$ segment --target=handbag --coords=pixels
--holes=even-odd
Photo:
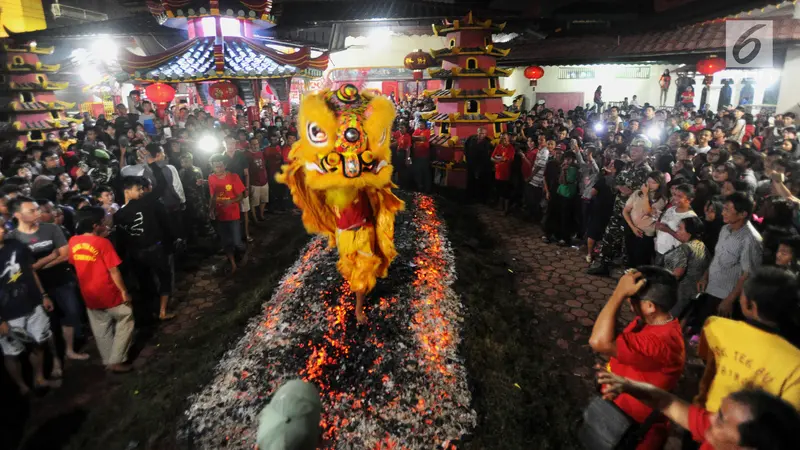
[[[578,438],[584,448],[588,450],[630,450],[635,448],[655,422],[662,414],[655,409],[640,425],[615,404],[600,397],[595,397],[583,412],[583,421],[578,433]]]

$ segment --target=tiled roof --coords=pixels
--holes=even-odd
[[[675,30],[655,32],[625,36],[595,36],[555,38],[538,41],[536,45],[520,42],[513,46],[511,54],[503,63],[507,64],[560,64],[594,62],[617,59],[621,60],[647,57],[670,56],[675,54],[702,53],[725,53],[725,21],[719,21],[705,24],[680,28]],[[800,20],[789,18],[781,18],[773,21],[773,40],[775,44],[795,42],[800,42]]]
[[[143,57],[129,54],[120,59],[120,66],[136,80],[173,82],[186,80],[271,78],[281,78],[304,74],[321,77],[322,73],[319,67],[327,66],[327,55],[310,59],[310,50],[306,48],[292,54],[282,54],[262,46],[248,38],[232,37],[225,38],[224,52],[215,55],[214,37],[205,37],[191,40],[166,50],[160,54]]]

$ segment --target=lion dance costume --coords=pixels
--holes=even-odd
[[[362,295],[372,290],[378,277],[386,277],[389,266],[397,253],[394,244],[394,221],[396,212],[403,208],[403,202],[392,193],[390,135],[395,113],[393,104],[384,97],[361,92],[353,85],[345,85],[335,91],[326,91],[305,97],[300,105],[298,123],[300,138],[294,145],[289,155],[290,162],[275,179],[289,186],[294,202],[302,211],[302,219],[307,232],[326,235],[330,247],[337,246],[339,254],[338,269],[353,291]]]

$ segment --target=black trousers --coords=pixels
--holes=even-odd
[[[548,234],[554,236],[559,240],[563,240],[569,242],[576,229],[575,210],[576,212],[575,201],[576,197],[569,198],[556,194],[552,194],[548,209],[548,215],[545,228]]]
[[[542,187],[533,186],[528,183],[526,183],[524,187],[524,204],[527,210],[529,217],[533,220],[540,220],[542,215],[541,202],[544,192]]]
[[[430,157],[414,157],[412,160],[412,170],[417,190],[423,193],[429,193],[432,189],[432,178],[430,161]]]
[[[637,237],[629,227],[625,227],[625,247],[628,261],[627,264],[631,267],[638,267],[644,265],[648,265],[652,264],[653,256],[655,252],[654,243],[654,237],[645,235],[641,237]]]

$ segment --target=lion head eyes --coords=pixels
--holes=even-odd
[[[318,147],[327,145],[328,139],[328,135],[317,123],[313,122],[309,122],[307,126],[307,134],[309,142],[313,145]]]

